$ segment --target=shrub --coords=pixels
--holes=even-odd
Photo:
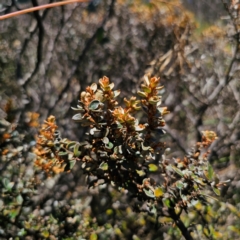
[[[72,119],[83,127],[88,127],[87,136],[82,142],[76,142],[62,137],[56,126],[55,116],[50,116],[43,125],[39,133],[36,150],[37,158],[35,164],[44,170],[49,175],[71,170],[78,161],[83,171],[88,177],[88,188],[102,184],[110,184],[119,190],[124,189],[139,201],[135,203],[135,209],[139,211],[146,211],[157,218],[165,216],[172,218],[173,222],[177,225],[186,239],[191,239],[191,235],[181,221],[180,217],[183,210],[186,212],[199,201],[206,203],[207,196],[203,190],[209,185],[218,196],[220,194],[219,187],[225,183],[220,182],[207,159],[209,153],[207,149],[216,138],[216,133],[209,131],[203,132],[202,142],[198,142],[189,154],[183,158],[169,159],[164,154],[166,144],[160,141],[165,123],[163,117],[168,112],[166,107],[162,107],[160,91],[164,86],[159,86],[160,78],[145,76],[144,81],[138,94],[142,100],[132,97],[128,99],[124,98],[125,107],[119,106],[116,97],[120,94],[120,90],[113,90],[114,86],[106,76],[99,80],[100,89],[95,83],[88,87],[82,92],[76,108],[72,108],[76,113]],[[155,179],[151,176],[154,171]]]
[[[239,1],[229,1],[229,4],[224,4],[229,18],[223,18],[213,25],[198,19],[184,9],[179,0],[165,1],[140,1],[111,0],[98,1],[98,5],[88,4],[74,4],[28,14],[1,22],[0,46],[1,50],[0,63],[1,74],[0,79],[0,107],[5,106],[4,121],[0,109],[2,141],[0,166],[2,194],[0,198],[1,208],[0,219],[1,223],[0,238],[5,239],[13,238],[36,239],[162,239],[180,239],[184,232],[197,239],[239,239],[239,233],[239,145],[239,81],[238,77],[239,35]],[[121,97],[119,101],[119,115],[127,106],[120,108],[124,97],[131,102],[130,95],[137,95],[137,86],[145,73],[160,76],[164,81],[165,88],[160,90],[161,94],[167,92],[164,102],[171,112],[163,116],[168,125],[151,131],[150,137],[146,140],[148,119],[145,105],[140,101],[137,105],[141,109],[128,113],[143,129],[132,135],[132,139],[144,139],[125,143],[120,128],[115,129],[119,136],[116,156],[124,155],[126,159],[119,163],[120,168],[115,169],[111,157],[114,153],[113,129],[105,138],[98,135],[99,141],[94,143],[98,131],[108,132],[104,125],[79,127],[79,124],[72,124],[70,117],[72,113],[69,107],[76,105],[79,91],[105,74],[110,76],[116,87],[121,89]],[[69,147],[65,144],[57,131],[51,149],[38,147],[36,151],[40,154],[37,162],[47,173],[33,167],[33,155],[29,153],[35,142],[33,138],[35,132],[27,123],[34,127],[38,123],[34,120],[37,115],[28,112],[38,112],[42,119],[53,114],[57,121],[57,127],[54,117],[50,117],[41,132],[44,137],[39,143],[44,145],[44,141],[46,124],[54,133],[56,129],[69,139]],[[223,187],[221,193],[221,202],[211,197],[211,189],[219,194],[219,182],[213,168],[218,173],[221,180],[231,179],[230,183]],[[15,0],[9,5],[2,6],[1,14],[29,6],[31,2],[24,5]],[[106,101],[94,102],[106,114]],[[93,145],[105,154],[105,157],[87,148]],[[217,133],[218,137],[210,147],[211,142],[216,136],[205,129],[211,129]],[[88,192],[84,187],[85,176],[91,188]],[[186,179],[185,172],[193,172],[192,179]],[[84,115],[77,107],[76,119]],[[118,148],[121,144],[129,148],[122,147],[122,154]],[[133,154],[136,149],[143,157]],[[86,106],[87,113],[95,112]],[[149,143],[152,149],[143,150]],[[32,5],[37,5],[37,0],[32,0]],[[167,146],[171,146],[171,151],[165,151]],[[74,146],[79,156],[74,156]],[[226,14],[219,11],[214,11],[219,15]],[[153,159],[146,161],[144,155]],[[57,5],[67,3],[61,0]],[[131,181],[127,184],[123,177]],[[16,108],[10,112],[11,105]],[[187,147],[194,146],[190,152]],[[82,123],[90,120],[84,118]],[[90,134],[83,138],[85,132]],[[121,124],[123,129],[127,127]],[[212,165],[208,164],[206,158]]]

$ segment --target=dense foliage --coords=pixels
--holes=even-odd
[[[239,5],[237,1],[231,1],[221,4],[227,10],[220,14],[223,20],[210,24],[197,19],[183,7],[179,1],[106,1],[92,3],[72,4],[58,8],[49,9],[1,21],[0,46],[1,50],[0,63],[1,74],[0,81],[1,94],[0,151],[1,190],[0,209],[0,239],[180,239],[182,235],[187,239],[238,239],[240,219],[239,208],[240,199],[239,182],[239,92],[238,70],[239,42]],[[29,2],[15,1],[1,7],[2,14],[48,2],[33,0]],[[148,76],[160,76],[165,88],[159,86],[159,78]],[[46,119],[37,137],[37,127]],[[161,94],[166,107],[161,106]],[[86,182],[90,189],[85,189]]]
[[[141,91],[137,92],[143,100],[137,100],[135,96],[124,100],[126,107],[120,107],[115,99],[121,92],[112,90],[114,86],[106,76],[99,80],[100,90],[95,83],[81,93],[81,97],[77,108],[72,109],[78,113],[72,117],[75,122],[79,122],[83,126],[89,126],[88,140],[80,142],[74,142],[67,139],[62,139],[60,134],[57,130],[54,116],[49,117],[43,126],[37,139],[37,156],[36,165],[49,173],[57,173],[71,169],[78,160],[84,173],[88,175],[89,187],[95,187],[101,184],[111,184],[115,187],[126,190],[140,201],[134,207],[139,211],[143,210],[156,217],[157,222],[159,216],[166,216],[171,218],[181,230],[186,239],[192,239],[180,218],[183,209],[188,213],[188,208],[199,201],[206,203],[204,198],[206,194],[201,191],[206,186],[211,186],[216,194],[220,194],[219,187],[224,185],[214,173],[207,159],[209,151],[201,151],[207,147],[217,138],[214,132],[205,131],[202,142],[197,143],[195,148],[183,159],[174,159],[174,163],[164,156],[165,145],[159,140],[163,132],[162,128],[165,124],[163,116],[168,113],[165,107],[161,107],[161,97],[158,92],[164,87],[159,86],[160,79],[145,76],[144,82],[141,86]],[[141,116],[145,116],[146,122],[140,121],[133,116],[134,112],[142,110]],[[150,172],[157,172],[156,181],[150,177]],[[143,207],[145,201],[148,207]]]

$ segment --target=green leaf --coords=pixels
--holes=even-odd
[[[18,204],[21,205],[23,203],[23,199],[21,195],[22,194],[19,194],[16,199]]]
[[[150,213],[154,215],[156,218],[157,214],[157,210],[155,206],[153,204],[152,207],[150,211]]]
[[[217,187],[213,186],[212,187],[212,188],[216,195],[220,196],[220,191]]]
[[[141,145],[143,151],[147,151],[151,149],[151,147],[149,146],[144,146],[144,144],[142,142]]]
[[[206,194],[202,192],[199,192],[200,195],[201,193],[201,195],[212,199],[216,201],[220,201],[218,199]]]
[[[70,161],[69,162],[69,168],[70,170],[75,166],[76,162],[76,160],[72,160]]]
[[[57,154],[61,157],[65,157],[64,156],[68,155],[68,152],[64,152],[62,151]]]
[[[184,175],[181,170],[176,167],[172,165],[171,166],[171,167],[176,173],[182,177],[184,176]]]
[[[236,207],[229,203],[226,203],[226,205],[230,211],[234,214],[239,218],[240,218],[240,212]]]
[[[162,201],[165,206],[169,208],[170,208],[171,204],[170,200],[167,198],[163,198]]]
[[[81,155],[81,151],[79,151],[80,144],[78,143],[76,143],[74,147],[74,152],[73,150],[74,154],[75,157],[79,157]]]
[[[104,144],[108,144],[109,143],[109,139],[107,137],[103,137],[102,141],[103,141]]]
[[[148,102],[153,105],[155,105],[161,100],[158,96],[154,96],[150,98],[149,98]]]
[[[207,179],[211,181],[213,180],[214,176],[214,171],[211,165],[211,164],[208,163],[208,167],[206,172],[205,170],[204,173]]]
[[[149,169],[150,172],[154,172],[158,170],[158,166],[154,164],[150,164],[148,165]]]
[[[25,236],[27,233],[27,231],[23,228],[19,230],[21,231],[18,232],[18,236],[23,237],[21,236]]]
[[[175,206],[174,209],[176,214],[179,215],[181,212],[181,208],[179,206]]]
[[[80,113],[76,114],[72,117],[72,121],[73,119],[75,122],[79,122],[83,121],[82,116],[82,114]]]
[[[93,111],[98,109],[100,104],[100,101],[98,100],[93,100],[89,105],[89,109]]]
[[[12,209],[9,213],[9,215],[11,219],[15,219],[16,217],[19,213],[19,208],[15,208],[17,209]]]
[[[108,149],[112,149],[114,147],[113,143],[110,142],[104,146]]]
[[[106,212],[107,215],[112,215],[114,213],[113,209],[107,209]]]
[[[92,233],[90,236],[90,240],[97,240],[98,238],[97,234],[96,233]]]
[[[152,190],[148,189],[150,190],[148,190],[144,188],[143,190],[147,196],[151,198],[155,198],[155,196]]]
[[[14,182],[10,182],[9,179],[5,178],[2,180],[2,181],[5,188],[6,189],[9,191],[11,191],[12,187],[14,186]]]
[[[108,170],[108,163],[104,162],[100,164],[99,168],[105,171]]]
[[[49,235],[49,231],[45,230],[44,229],[41,233],[41,234],[44,238],[48,238],[50,234]]]
[[[163,224],[169,223],[167,224],[169,224],[173,222],[173,219],[169,217],[159,217],[158,221]]]
[[[181,190],[184,186],[183,182],[179,181],[177,181],[176,186],[177,188]]]
[[[141,177],[141,176],[145,176],[147,174],[142,170],[136,170],[137,174]]]
[[[240,230],[238,226],[231,226],[233,225],[227,227],[228,230],[236,233],[240,236]]]
[[[220,191],[217,186],[218,182],[212,182],[211,185],[212,188],[215,193],[215,194],[219,196],[220,195]]]
[[[58,153],[59,158],[60,157],[65,161],[69,160],[68,159],[68,152],[64,152],[62,151]]]
[[[203,182],[203,179],[196,176],[193,177],[193,178],[195,182],[201,185],[201,186],[205,186],[207,184]]]
[[[144,92],[147,93],[151,93],[151,88],[150,88],[146,86],[142,85],[141,87]]]
[[[212,180],[214,176],[214,171],[212,166],[210,165],[212,164],[208,164],[208,175],[210,180]]]
[[[163,189],[159,186],[159,187],[154,190],[154,194],[156,198],[162,197],[164,193]]]
[[[10,179],[4,178],[2,181],[3,184],[6,189],[10,181],[8,180]]]
[[[74,141],[72,141],[68,143],[66,147],[68,149],[69,149],[74,146],[75,146],[76,142]]]
[[[138,91],[138,93],[137,91],[138,95],[144,98],[147,98],[148,96],[148,94],[144,92]]]
[[[78,105],[77,108],[71,107],[71,109],[79,113],[84,113],[85,111],[85,109],[84,109]]]
[[[216,231],[214,229],[210,232],[212,232],[213,239],[221,239],[223,236],[224,235],[220,232]]]

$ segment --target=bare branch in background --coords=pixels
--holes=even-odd
[[[68,4],[80,2],[89,2],[89,0],[66,0],[68,1],[63,1],[50,4],[48,4],[40,6],[36,6],[32,8],[29,8],[15,12],[3,15],[4,16],[0,16],[0,21],[3,20],[14,17],[24,14],[33,12],[41,10],[48,8],[52,8]]]

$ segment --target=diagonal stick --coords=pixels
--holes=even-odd
[[[68,1],[57,2],[49,4],[45,4],[40,6],[29,8],[22,10],[0,16],[0,20],[2,20],[17,16],[28,13],[44,9],[49,8],[56,7],[72,3],[83,2],[89,2],[89,0],[66,0]]]

